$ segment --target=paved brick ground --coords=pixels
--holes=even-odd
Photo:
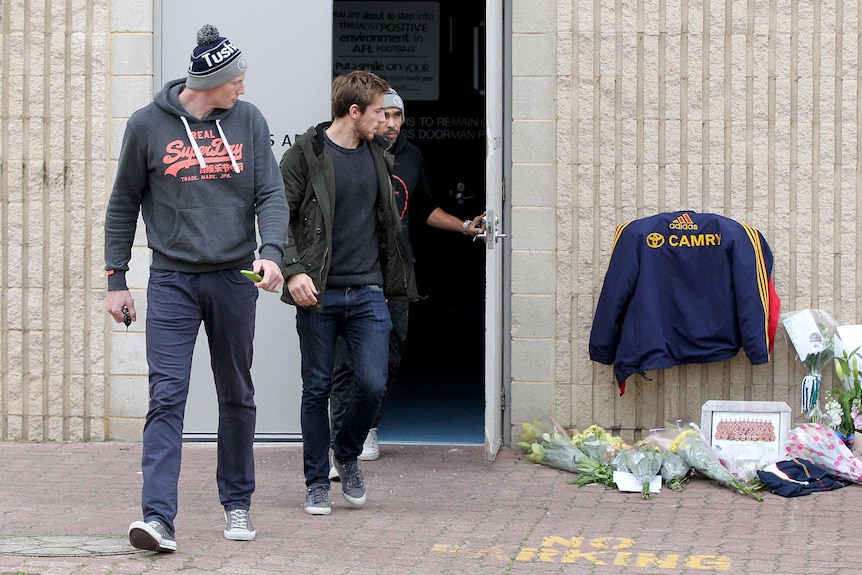
[[[111,555],[45,557],[20,555],[2,544],[16,538],[46,537],[124,540],[128,523],[139,518],[139,444],[102,443],[69,445],[0,443],[0,574],[117,575],[172,573],[264,575],[280,574],[421,575],[450,574],[694,574],[699,573],[833,575],[856,573],[862,558],[857,515],[862,507],[862,486],[791,499],[765,494],[762,504],[703,479],[694,480],[682,494],[664,489],[647,502],[637,494],[568,485],[574,475],[529,463],[515,450],[504,449],[494,463],[485,462],[481,448],[384,445],[381,460],[362,464],[369,492],[366,508],[350,509],[335,486],[333,514],[325,518],[304,515],[300,446],[293,444],[261,445],[255,448],[258,486],[251,513],[259,534],[255,542],[231,542],[222,538],[223,520],[214,483],[215,447],[190,444],[185,447],[177,524],[178,553],[163,555],[134,551]]]

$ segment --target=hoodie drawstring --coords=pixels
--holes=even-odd
[[[187,120],[184,116],[180,116],[181,120],[184,125],[188,137],[197,158],[200,168],[206,167],[206,163],[203,155],[193,135]],[[215,122],[224,146],[230,158],[234,172],[239,174],[240,170],[220,123],[220,119],[217,119]]]
[[[198,145],[192,134],[188,122],[184,116],[180,116],[181,120],[184,125],[190,142],[192,146],[199,164],[200,168],[206,167],[206,163]]]
[[[216,119],[216,124],[217,128],[222,139],[223,145],[224,145],[231,160],[232,165],[235,173],[239,174],[240,170],[236,161],[233,153],[227,140],[222,128],[220,124],[220,119]]]

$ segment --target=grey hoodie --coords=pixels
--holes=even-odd
[[[287,238],[288,214],[281,175],[271,148],[269,127],[255,105],[240,100],[230,109],[217,109],[203,121],[192,117],[181,107],[178,96],[185,86],[184,78],[168,82],[150,104],[134,113],[127,122],[115,180],[105,219],[105,255],[109,290],[127,289],[125,277],[131,255],[139,209],[143,215],[148,242],[153,254],[151,268],[196,273],[226,269],[238,269],[252,262],[257,245],[255,215],[261,240],[260,258],[281,262]]]

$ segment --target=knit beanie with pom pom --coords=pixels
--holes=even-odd
[[[247,64],[245,59],[240,50],[226,38],[219,35],[218,29],[214,26],[206,24],[197,33],[197,45],[191,55],[186,84],[188,88],[199,90],[209,90],[230,81],[246,72]]]

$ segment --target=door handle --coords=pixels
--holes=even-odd
[[[502,239],[507,237],[507,234],[501,233],[497,231],[500,225],[500,220],[499,216],[495,216],[491,210],[482,218],[482,222],[485,228],[484,232],[473,237],[474,242],[475,241],[481,238],[488,245],[488,249],[490,249],[498,242]]]

